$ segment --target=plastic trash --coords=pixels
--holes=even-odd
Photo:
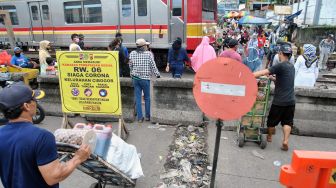
[[[259,153],[255,150],[253,150],[252,153],[255,157],[257,157],[261,159],[265,159],[264,156]]]
[[[174,169],[171,170],[165,173],[160,175],[160,179],[172,178],[173,177],[179,176],[179,174],[178,170]]]
[[[184,159],[182,160],[181,160],[180,164],[182,167],[182,174],[184,178],[184,181],[189,182],[193,181],[192,180],[191,165],[191,164],[188,160]]]
[[[274,166],[280,167],[281,166],[281,162],[277,160],[273,162]]]

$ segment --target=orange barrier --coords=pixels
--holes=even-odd
[[[285,165],[281,167],[280,182],[288,188],[336,188],[336,152],[330,152],[308,151],[294,151],[291,165]]]

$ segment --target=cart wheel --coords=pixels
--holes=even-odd
[[[102,187],[101,183],[95,182],[97,183],[93,183],[90,187],[91,188],[102,188]]]
[[[266,140],[265,135],[261,135],[261,139],[260,146],[261,149],[265,149],[267,145],[267,141]]]
[[[244,135],[245,134],[240,133],[238,139],[238,145],[239,147],[243,147],[245,142]]]

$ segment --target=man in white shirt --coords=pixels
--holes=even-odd
[[[82,51],[82,50],[78,44],[80,40],[79,37],[79,35],[77,34],[72,34],[71,36],[72,42],[69,47],[69,51]]]

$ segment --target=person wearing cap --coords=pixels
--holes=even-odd
[[[82,51],[82,50],[80,46],[77,44],[80,42],[79,35],[75,33],[71,35],[71,38],[72,42],[69,46],[69,51]]]
[[[281,150],[287,151],[289,147],[288,145],[290,133],[293,126],[293,122],[295,109],[295,95],[294,90],[295,70],[294,65],[289,62],[292,52],[291,45],[287,43],[281,45],[279,52],[280,63],[269,68],[253,73],[256,78],[263,76],[276,75],[275,82],[274,98],[273,99],[271,108],[268,117],[267,124],[268,130],[267,141],[272,143],[272,135],[275,131],[275,126],[277,126],[280,122],[283,127],[283,135],[284,133]]]
[[[9,121],[5,126],[0,129],[0,175],[2,183],[5,188],[17,188],[36,187],[43,188],[52,187],[54,188],[59,187],[58,183],[68,177],[76,168],[80,164],[88,158],[91,152],[89,145],[82,145],[71,160],[65,163],[61,163],[58,159],[55,137],[52,133],[33,125],[32,118],[36,112],[36,99],[42,98],[45,94],[41,91],[34,91],[24,84],[20,82],[6,87],[0,92],[0,110]]]
[[[182,47],[182,39],[178,37],[173,43],[171,48],[169,48],[168,53],[168,60],[167,64],[166,71],[167,72],[171,71],[173,79],[174,78],[181,78],[184,71],[185,62],[191,63],[189,62],[191,62],[187,54],[187,53],[186,49]],[[210,42],[210,38],[209,41],[207,42]]]
[[[193,69],[196,73],[200,67],[205,63],[210,60],[214,59],[217,57],[216,53],[214,49],[209,43],[210,39],[208,38],[210,37],[204,36],[202,41],[200,45],[198,45],[196,49],[191,58],[192,66]]]
[[[327,38],[322,40],[319,45],[320,57],[319,61],[319,65],[318,65],[320,69],[324,69],[323,70],[327,68],[326,66],[328,59],[330,55],[334,50],[335,48],[335,44],[333,38],[335,37],[331,34],[329,34]]]
[[[304,52],[304,54],[299,56],[296,61],[295,66],[295,86],[298,87],[314,87],[316,81],[318,77],[319,72],[318,67],[318,58],[316,55],[316,48],[314,45],[310,44],[304,44],[303,48]]]
[[[241,56],[237,51],[238,45],[238,41],[234,39],[231,39],[228,45],[229,47],[230,48],[224,51],[220,54],[220,57],[225,57],[237,60],[238,62],[242,62],[242,60]]]
[[[136,104],[137,119],[140,123],[144,121],[144,118],[146,121],[150,121],[150,80],[153,73],[158,78],[160,78],[160,74],[157,68],[154,60],[151,54],[151,52],[147,51],[147,46],[149,44],[146,40],[141,38],[136,41],[137,49],[131,52],[129,58],[130,60],[129,65],[134,88],[134,92]],[[145,118],[143,117],[142,108],[142,104],[141,100],[142,96],[142,92],[144,93],[145,107]]]
[[[32,61],[29,60],[22,52],[21,48],[19,47],[15,47],[14,50],[14,56],[12,56],[11,63],[13,65],[23,68],[38,68],[39,66],[36,62]]]

